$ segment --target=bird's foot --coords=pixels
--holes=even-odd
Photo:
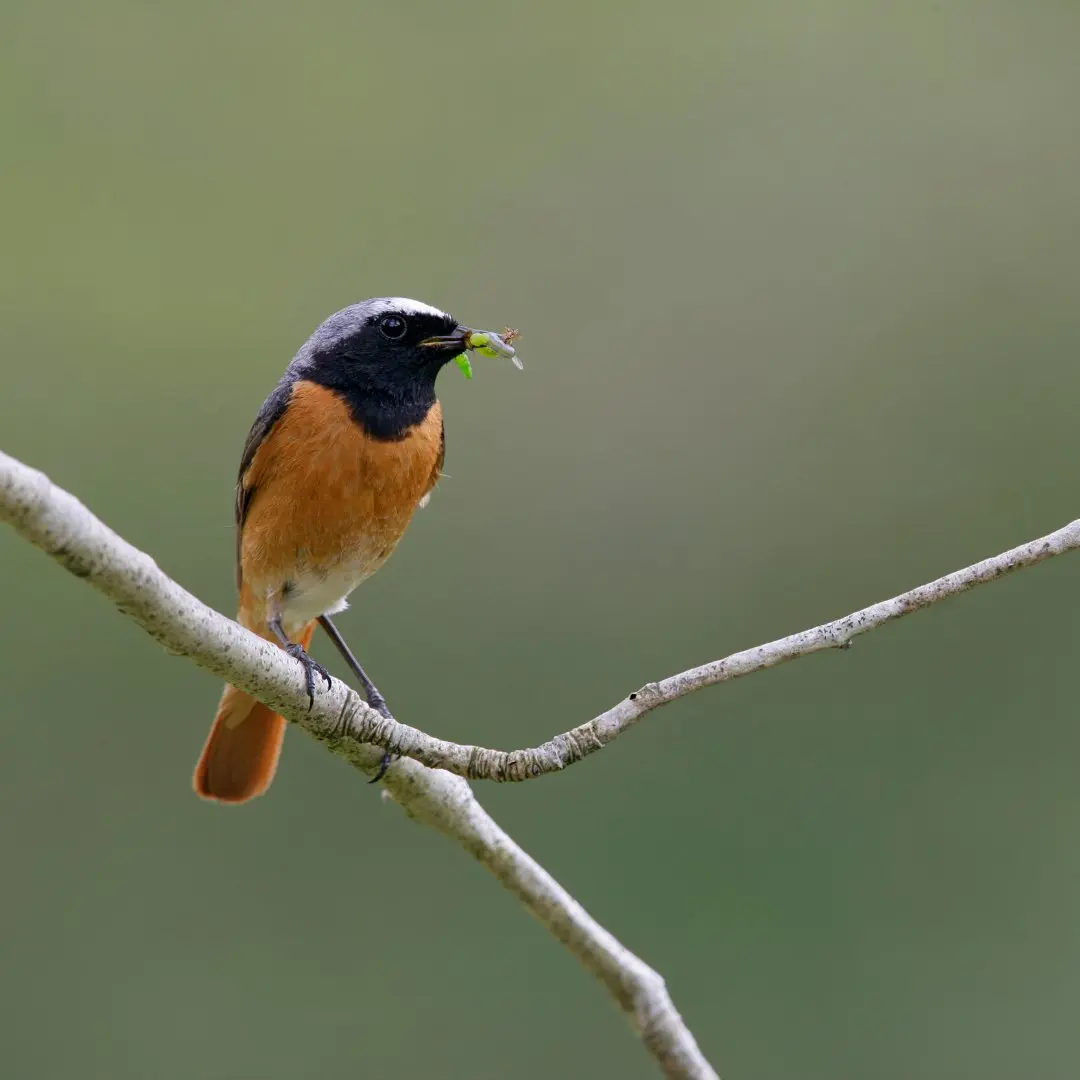
[[[386,719],[390,720],[394,719],[385,699],[371,681],[365,677],[364,682],[364,690],[368,705]],[[375,775],[369,783],[373,784],[379,782],[385,775],[390,764],[400,756],[384,752]]]
[[[393,720],[394,718],[388,707],[386,700],[373,684],[369,681],[368,685],[364,688],[368,705],[386,719]]]
[[[332,685],[332,680],[328,671],[320,664],[309,656],[303,646],[291,642],[284,650],[292,657],[300,662],[304,669],[306,687],[309,699],[309,710],[313,707],[315,688],[315,675],[317,674],[323,678],[328,688]]]
[[[390,765],[396,756],[388,752],[384,752],[380,761],[376,774],[369,782],[369,784],[374,784],[379,782],[385,775]]]

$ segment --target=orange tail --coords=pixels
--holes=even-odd
[[[287,723],[284,718],[231,685],[226,685],[215,718],[195,771],[193,781],[194,790],[200,797],[227,803],[241,803],[262,794],[268,789],[274,777]],[[296,639],[305,649],[309,646],[315,625],[312,621]]]

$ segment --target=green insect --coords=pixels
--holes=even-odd
[[[497,358],[509,358],[518,369],[523,369],[523,365],[511,343],[520,336],[517,330],[507,328],[500,334],[489,331],[473,331],[466,340],[466,350],[474,350],[482,355]],[[467,380],[472,378],[472,369],[468,354],[464,352],[453,358]]]

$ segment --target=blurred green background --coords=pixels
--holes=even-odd
[[[4,3],[1,9],[0,447],[49,472],[202,599],[232,612],[231,490],[240,448],[256,409],[301,341],[330,311],[372,294],[414,295],[481,326],[520,326],[526,373],[480,358],[473,383],[444,373],[449,475],[386,569],[358,592],[342,625],[400,717],[447,738],[507,747],[533,744],[586,719],[644,681],[831,618],[1059,526],[1077,514],[1080,11],[1074,3],[565,3]],[[859,640],[851,652],[820,655],[677,703],[570,772],[516,788],[479,787],[481,800],[597,917],[667,977],[676,1002],[722,1075],[749,1078],[1070,1078],[1080,1069],[1080,786],[1078,557],[1039,567]],[[5,530],[0,532],[3,670],[0,733],[0,1052],[5,1076],[35,1078],[651,1077],[654,1069],[606,994],[485,873],[442,837],[413,825],[325,750],[293,731],[272,794],[238,811],[197,802],[188,781],[220,691],[213,678],[164,653],[104,601]]]

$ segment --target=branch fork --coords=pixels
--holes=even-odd
[[[664,1074],[675,1080],[718,1080],[675,1007],[662,977],[619,942],[495,823],[476,799],[465,778],[517,782],[560,771],[604,747],[654,709],[693,692],[829,648],[849,648],[854,637],[984,583],[1080,547],[1080,519],[1042,537],[830,622],[649,683],[596,717],[533,748],[504,751],[447,742],[377,713],[350,688],[337,680],[310,705],[300,669],[282,651],[205,605],[162,572],[152,559],[110,530],[73,496],[51,484],[47,476],[0,452],[0,519],[75,575],[87,581],[172,653],[183,656],[248,693],[304,729],[369,776],[377,772],[384,750],[401,757],[384,777],[384,793],[413,819],[453,838],[476,859],[610,991]]]

